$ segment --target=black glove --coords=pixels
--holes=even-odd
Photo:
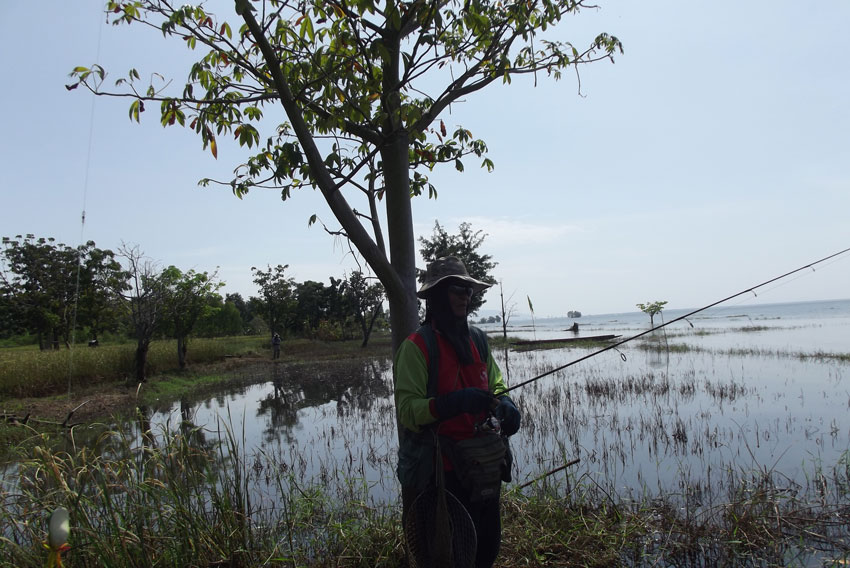
[[[500,402],[499,406],[495,409],[494,413],[501,423],[501,433],[506,436],[510,436],[514,434],[519,430],[521,421],[521,415],[514,403],[508,396],[504,395],[497,398]]]
[[[462,413],[477,414],[489,409],[496,399],[487,391],[482,389],[469,387],[438,396],[435,400],[435,405],[438,416],[438,418],[442,420],[454,417]]]

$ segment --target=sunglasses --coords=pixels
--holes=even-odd
[[[459,296],[465,296],[469,298],[473,295],[473,287],[451,284],[447,286],[448,292]]]

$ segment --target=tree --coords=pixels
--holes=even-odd
[[[270,334],[283,332],[287,328],[292,329],[294,325],[293,318],[296,302],[293,290],[295,286],[294,280],[285,276],[285,271],[289,265],[278,265],[274,268],[268,266],[266,272],[253,266],[251,270],[254,275],[254,283],[259,287],[260,295],[258,308],[260,313],[266,316]]]
[[[326,289],[327,298],[326,302],[327,314],[329,321],[339,326],[342,333],[342,339],[347,339],[347,324],[352,315],[353,309],[345,295],[348,284],[346,280],[332,277],[329,277],[330,284]]]
[[[267,333],[271,336],[273,332],[270,327],[263,314],[266,313],[266,303],[263,299],[252,296],[247,300],[248,314],[249,318],[247,324],[247,332],[252,335],[259,335]]]
[[[17,306],[14,295],[11,289],[8,288],[0,281],[0,339],[6,339],[18,334],[25,333],[26,329],[20,326],[20,318],[17,313]]]
[[[651,327],[654,327],[654,316],[661,312],[666,304],[669,302],[665,301],[656,301],[654,302],[640,303],[636,305],[641,311],[649,315],[651,319]]]
[[[244,333],[249,327],[249,322],[251,321],[252,317],[249,304],[247,303],[239,293],[230,293],[225,295],[225,304],[230,304],[238,310],[242,323],[242,331],[239,333]]]
[[[489,273],[498,264],[492,261],[492,256],[478,253],[479,248],[487,235],[481,231],[473,231],[470,223],[462,222],[458,229],[459,233],[451,236],[440,224],[437,220],[435,224],[431,239],[420,237],[420,253],[427,264],[438,258],[448,256],[455,256],[463,262],[472,277],[492,285],[498,281]],[[473,295],[470,300],[468,309],[471,314],[476,313],[484,303],[484,294]],[[424,277],[425,271],[420,271],[420,282]]]
[[[512,301],[513,297],[512,293],[507,300],[507,305],[505,300],[502,282],[500,280],[499,285],[500,296],[501,314],[501,321],[503,334],[503,338],[507,341],[507,329],[509,322],[513,316],[517,305]]]
[[[195,328],[197,335],[208,337],[236,336],[245,334],[246,326],[239,309],[231,297],[236,296],[242,297],[237,294],[228,294],[225,300],[220,295],[214,293],[209,296],[206,308]]]
[[[297,331],[303,331],[311,336],[319,327],[320,322],[326,317],[328,308],[327,291],[323,283],[308,280],[302,283],[295,284],[293,293],[295,298],[294,307],[294,313],[292,317],[293,328]]]
[[[344,234],[383,283],[389,301],[394,347],[417,327],[415,247],[411,196],[437,193],[423,172],[446,162],[463,171],[465,158],[474,154],[485,168],[492,169],[485,143],[460,126],[450,130],[440,117],[448,108],[497,81],[509,83],[514,76],[544,74],[559,79],[566,68],[613,57],[623,47],[616,37],[601,33],[584,49],[545,36],[562,18],[586,7],[582,0],[490,1],[486,0],[430,2],[410,1],[235,0],[233,6],[238,26],[200,6],[180,5],[160,0],[110,0],[106,6],[115,23],[140,24],[166,36],[182,38],[187,48],[208,50],[191,68],[183,87],[154,72],[148,84],[134,68],[111,89],[104,88],[105,71],[100,65],[75,67],[68,90],[83,85],[96,94],[131,98],[129,116],[137,122],[148,104],[157,103],[162,126],[188,126],[200,136],[204,148],[217,157],[217,136],[231,136],[255,153],[236,169],[232,180],[201,180],[201,184],[222,183],[241,198],[253,188],[278,188],[285,200],[297,189],[310,186],[319,189]],[[386,251],[377,209],[377,200],[384,200],[389,247]],[[343,191],[359,193],[365,206],[355,210]]]
[[[0,265],[0,286],[16,321],[14,328],[32,332],[38,336],[40,348],[59,348],[60,340],[69,346],[74,324],[88,325],[94,334],[105,327],[114,326],[115,295],[109,289],[122,285],[126,277],[111,251],[98,249],[92,240],[74,249],[51,238],[37,238],[31,234],[24,237],[19,235],[12,239],[3,237],[2,267]]]
[[[120,295],[115,291],[125,288],[128,276],[111,250],[103,250],[92,247],[88,250],[88,254],[82,261],[82,268],[80,275],[78,310],[78,322],[89,327],[90,338],[96,340],[103,331],[115,331],[120,327],[122,310]]]
[[[353,271],[347,280],[345,288],[345,296],[353,310],[355,320],[359,324],[363,340],[361,346],[366,348],[377,317],[382,313],[383,307],[384,291],[380,284],[375,283],[370,284],[360,271]]]
[[[4,288],[8,290],[16,306],[15,312],[21,320],[21,326],[38,336],[40,349],[59,348],[61,337],[68,337],[78,254],[74,249],[49,238],[37,238],[31,234],[24,236],[18,235],[13,239],[3,237],[3,268],[0,272]]]
[[[208,309],[211,298],[223,284],[215,281],[217,275],[204,272],[198,273],[193,270],[183,273],[177,268],[173,266],[168,266],[159,277],[164,296],[163,301],[163,320],[167,321],[172,335],[177,340],[177,351],[179,367],[183,370],[186,366],[186,355],[188,347],[188,338],[198,321]]]
[[[118,250],[118,255],[124,259],[129,286],[123,286],[116,291],[125,299],[131,323],[137,343],[134,359],[135,377],[138,382],[145,382],[148,351],[157,325],[162,315],[162,309],[165,298],[164,288],[155,263],[144,255],[138,246],[132,246],[122,243]]]

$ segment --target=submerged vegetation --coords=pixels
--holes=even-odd
[[[666,343],[662,341],[644,341],[637,344],[638,348],[647,351],[674,353],[685,353],[689,352],[700,353],[709,353],[717,356],[762,357],[791,358],[803,360],[809,359],[821,361],[833,360],[843,362],[850,362],[850,352],[844,353],[838,353],[816,350],[808,352],[778,349],[752,347],[742,348],[712,348],[686,343]],[[564,347],[564,344],[559,344],[559,347]]]

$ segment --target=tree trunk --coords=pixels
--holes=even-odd
[[[186,340],[184,336],[177,336],[177,351],[179,367],[181,369],[185,369],[186,365],[186,355],[187,349]]]
[[[401,116],[401,97],[398,90],[400,61],[400,47],[397,40],[386,45],[390,55],[382,66],[387,117],[384,128],[389,138],[381,150],[385,186],[387,222],[390,262],[400,282],[400,289],[385,285],[390,309],[390,320],[392,335],[393,354],[408,335],[418,327],[418,314],[416,294],[416,259],[409,175],[410,164],[409,159],[410,143],[409,134],[404,128]]]
[[[365,317],[362,323],[363,341],[360,348],[365,348],[367,345],[377,317],[381,311],[381,305],[379,304],[374,308],[367,327]]]
[[[146,372],[145,374],[147,356],[149,348],[149,341],[140,340],[137,345],[135,357],[135,373],[137,382],[146,382]]]

